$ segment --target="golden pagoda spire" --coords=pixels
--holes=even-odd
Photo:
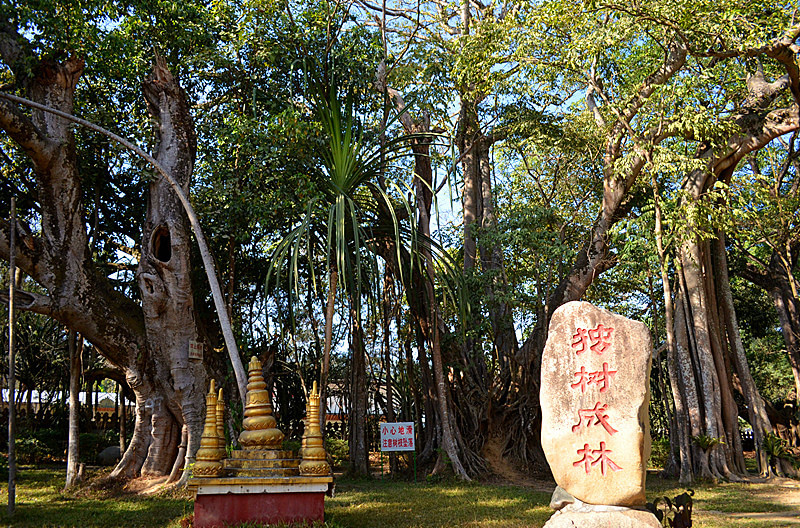
[[[223,475],[223,466],[219,452],[217,432],[217,395],[215,392],[215,381],[211,379],[209,392],[206,396],[206,417],[200,445],[196,455],[196,462],[193,468],[193,474],[197,477],[218,477]]]
[[[223,397],[223,389],[220,387],[218,394],[216,409],[216,427],[218,443],[218,447],[221,459],[227,458],[227,454],[224,430],[224,417],[225,403]]]
[[[259,360],[254,355],[249,364],[249,377],[243,423],[244,430],[239,437],[239,442],[245,450],[276,450],[281,448],[284,436],[282,432],[276,427],[277,423],[272,414],[273,410],[270,400],[270,394],[266,391],[266,387],[261,370],[262,366]]]
[[[307,415],[305,420],[304,439],[302,453],[302,460],[299,466],[300,475],[309,475],[322,476],[329,475],[331,471],[330,466],[327,461],[327,454],[324,448],[324,443],[322,434],[320,429],[319,412],[319,395],[316,381],[315,380],[307,405]]]

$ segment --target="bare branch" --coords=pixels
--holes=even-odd
[[[52,317],[54,314],[52,299],[48,296],[32,292],[28,292],[15,287],[14,299],[15,303],[15,308],[22,310]],[[9,294],[7,290],[2,290],[0,293],[0,301],[7,303]]]
[[[6,101],[0,101],[0,126],[25,152],[38,168],[47,166],[56,145],[46,137],[20,109]],[[10,99],[5,93],[0,92],[0,98]]]

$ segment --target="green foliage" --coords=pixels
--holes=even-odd
[[[665,468],[668,461],[671,447],[670,446],[669,438],[657,438],[652,440],[651,449],[651,453],[648,462],[648,468],[658,468],[662,469]]]
[[[63,432],[57,429],[46,428],[34,431],[26,428],[18,431],[15,440],[15,444],[18,462],[20,464],[39,464],[45,462],[51,462],[63,460],[66,447],[66,442]]]
[[[29,436],[15,439],[15,445],[19,463],[24,464],[40,464],[47,456],[52,454],[44,442],[35,437]]]
[[[770,432],[765,435],[762,448],[769,458],[769,463],[773,465],[777,464],[778,460],[781,459],[789,461],[792,465],[797,466],[798,462],[797,458],[793,456],[792,452],[787,447],[787,442],[775,434]]]
[[[299,452],[302,444],[300,440],[292,439],[284,439],[281,449],[284,450],[291,451],[295,453],[299,456]]]
[[[725,443],[719,438],[713,437],[703,434],[695,436],[691,438],[692,443],[704,451],[709,451],[716,447]]]
[[[102,450],[111,446],[119,445],[119,434],[115,431],[108,430],[97,433],[80,433],[79,438],[79,449],[80,459],[85,462],[91,464],[96,463],[97,457]]]
[[[347,441],[345,440],[329,437],[325,437],[325,449],[328,454],[333,460],[334,466],[341,467],[349,458],[349,446]]]
[[[794,398],[795,387],[794,378],[784,344],[779,334],[775,333],[769,336],[749,339],[746,346],[746,355],[754,381],[761,395],[769,402],[780,402]]]

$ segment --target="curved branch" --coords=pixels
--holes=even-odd
[[[21,310],[35,313],[52,317],[54,316],[52,301],[50,297],[48,296],[15,288],[14,296],[15,308]],[[9,292],[3,289],[0,293],[0,301],[7,303],[9,296]]]
[[[46,166],[51,156],[54,145],[30,119],[15,106],[3,101],[0,105],[0,125],[15,142],[20,145],[37,167]],[[0,91],[0,97],[15,97]]]
[[[238,388],[243,402],[246,398],[246,389],[247,379],[237,347],[217,276],[213,258],[204,236],[197,216],[187,197],[177,182],[172,177],[150,154],[123,138],[95,124],[72,115],[18,96],[0,92],[0,98],[48,112],[96,131],[117,142],[146,160],[170,185],[178,197],[186,212],[197,241],[219,319],[226,345],[236,378]]]
[[[715,173],[719,175],[725,171],[731,171],[748,154],[763,147],[778,137],[796,130],[800,129],[800,107],[796,104],[791,107],[776,109],[754,123],[748,126],[745,134],[734,136],[728,143],[728,153],[718,158],[713,167]],[[748,116],[744,116],[740,122],[746,120]]]

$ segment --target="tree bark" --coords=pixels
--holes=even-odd
[[[188,428],[187,455],[191,459],[199,446],[203,426],[206,385],[206,373],[203,361],[189,359],[189,341],[199,341],[194,314],[191,279],[191,241],[189,224],[181,203],[167,182],[160,178],[150,183],[146,218],[143,231],[142,248],[137,278],[141,292],[147,342],[153,363],[149,366],[157,391],[166,395],[161,412],[157,402],[153,399],[153,437],[150,447],[152,453],[142,468],[142,475],[169,475],[177,454],[178,443],[176,439],[185,424]],[[196,148],[193,124],[185,95],[161,58],[157,56],[151,79],[143,84],[143,90],[153,122],[157,124],[155,157],[188,195]]]
[[[351,403],[349,417],[349,438],[350,472],[357,476],[369,476],[368,446],[366,442],[367,398],[367,392],[366,359],[364,346],[363,331],[361,324],[359,310],[351,303],[350,315],[351,319],[351,368],[350,399]]]
[[[477,249],[476,230],[480,216],[479,210],[481,186],[480,164],[478,152],[478,147],[480,140],[480,134],[475,107],[477,103],[468,99],[462,99],[459,134],[457,138],[463,167],[463,190],[462,207],[464,246],[463,265],[465,270],[470,270],[474,268],[477,260]]]
[[[79,425],[80,401],[79,402],[80,380],[82,371],[81,352],[82,346],[78,348],[77,339],[77,333],[71,329],[68,334],[68,343],[70,359],[69,386],[69,415],[67,461],[67,467],[65,489],[71,488],[79,483]]]
[[[683,421],[679,415],[677,423],[685,425],[679,429],[681,457],[682,463],[687,461],[687,466],[680,469],[680,473],[685,476],[686,482],[693,480],[696,469],[699,469],[698,451],[693,447],[692,438],[702,434],[703,420],[703,415],[699,399],[698,383],[695,375],[696,369],[690,349],[690,339],[688,333],[689,326],[684,292],[682,287],[677,296],[675,304],[676,309],[675,324],[675,356],[673,361],[675,368],[673,373],[677,376],[671,379],[674,391],[676,386],[681,393],[678,401],[683,402],[684,413]],[[706,478],[712,478],[710,473],[699,475]]]
[[[739,330],[737,318],[735,313],[730,285],[725,247],[725,236],[722,231],[718,231],[716,242],[717,246],[715,251],[719,297],[724,316],[728,339],[731,346],[731,355],[737,376],[741,385],[748,412],[748,420],[752,426],[755,446],[757,451],[759,472],[761,476],[767,476],[769,469],[768,456],[763,449],[763,442],[767,433],[772,432],[772,428],[767,415],[763,400],[756,387],[749,368]]]
[[[191,308],[191,292],[166,289],[170,278],[150,279],[154,263],[142,262],[139,277],[143,292],[142,307],[115,290],[101,271],[95,268],[88,242],[73,130],[69,120],[35,108],[29,118],[16,107],[5,101],[0,104],[0,125],[34,163],[41,229],[27,229],[25,240],[15,254],[24,270],[45,289],[46,295],[21,292],[22,308],[55,318],[93,343],[111,363],[123,369],[137,399],[137,424],[133,440],[112,476],[136,476],[144,466],[144,474],[165,474],[171,469],[180,435],[180,422],[192,423],[197,431],[202,425],[202,398],[205,382],[204,366],[189,367],[186,332],[194,332],[194,324],[175,333],[157,335],[151,321],[174,307]],[[156,66],[154,76],[145,86],[159,123],[159,158],[170,171],[184,172],[187,187],[194,156],[193,133],[184,94],[162,63]],[[72,57],[62,62],[42,60],[33,68],[34,74],[23,81],[29,99],[66,114],[72,114],[74,90],[84,68],[80,58]],[[166,225],[160,236],[145,240],[143,260],[159,254],[153,245],[158,238],[159,251],[189,252],[188,236],[172,233],[173,225]],[[170,199],[157,185],[151,192],[149,207],[158,207],[154,219],[171,208]],[[9,258],[8,238],[0,235],[0,253]],[[172,246],[175,240],[185,243],[180,249]],[[165,233],[169,233],[170,242],[163,245]],[[198,436],[189,446],[197,446]],[[167,263],[156,275],[169,267]]]

